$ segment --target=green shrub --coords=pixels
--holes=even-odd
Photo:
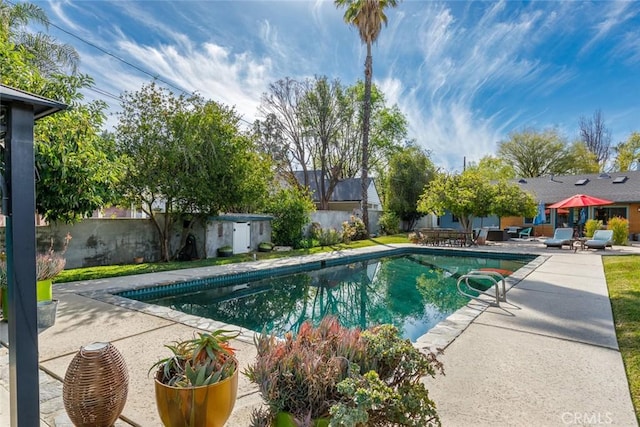
[[[273,215],[272,228],[272,240],[276,245],[285,246],[296,246],[302,237],[304,226],[310,222],[310,213],[316,209],[307,192],[294,188],[287,188],[279,191],[271,198],[266,209],[269,214]]]
[[[309,249],[311,248],[320,246],[320,242],[316,239],[310,237],[308,238],[303,238],[295,242],[294,247],[294,248],[299,249]]]
[[[318,239],[322,232],[322,228],[321,224],[317,222],[312,222],[309,227],[308,234],[310,237]]]
[[[585,228],[585,236],[591,238],[596,230],[600,230],[603,226],[603,222],[600,220],[590,219],[586,221]]]
[[[335,245],[341,243],[342,239],[341,234],[337,230],[333,229],[325,229],[321,230],[317,238],[319,242],[320,246],[330,246]]]
[[[342,241],[347,244],[353,241],[362,240],[367,238],[368,234],[363,221],[359,218],[352,215],[350,221],[345,221],[342,226]]]
[[[380,228],[382,234],[390,235],[397,234],[400,229],[400,219],[396,213],[389,211],[385,211],[381,216],[379,220],[379,224]]]
[[[627,245],[628,242],[629,224],[628,220],[620,217],[614,217],[609,220],[607,227],[609,230],[613,230],[613,243],[616,245]]]

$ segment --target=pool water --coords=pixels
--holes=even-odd
[[[153,294],[134,297],[149,303],[169,307],[175,310],[240,326],[259,332],[264,330],[279,336],[290,330],[296,331],[305,320],[310,319],[317,323],[326,315],[335,315],[343,326],[365,328],[376,324],[391,323],[398,327],[404,337],[414,341],[452,313],[467,303],[469,299],[459,294],[456,287],[457,279],[470,270],[491,269],[507,273],[512,272],[526,264],[530,259],[512,260],[472,257],[414,254],[375,259],[302,273],[237,284],[154,298]]]

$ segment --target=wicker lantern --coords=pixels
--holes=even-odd
[[[110,343],[97,342],[80,348],[67,369],[63,384],[63,399],[65,408],[70,419],[78,427],[111,427],[120,415],[125,405],[128,391],[128,374],[124,359],[118,350]]]

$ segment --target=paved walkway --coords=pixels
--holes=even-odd
[[[600,256],[603,252],[544,249],[540,242],[514,241],[480,247],[475,250],[533,253],[542,255],[527,270],[519,271],[522,280],[507,293],[509,303],[483,310],[480,304],[470,304],[454,314],[416,344],[420,347],[445,347],[443,360],[447,374],[427,381],[444,426],[523,426],[604,425],[633,426],[637,425],[618,348]],[[223,326],[216,322],[111,296],[108,292],[155,283],[163,283],[245,269],[256,269],[301,262],[294,258],[214,267],[59,285],[54,286],[55,297],[60,300],[56,325],[39,335],[41,374],[40,407],[43,426],[72,426],[62,406],[61,381],[72,358],[80,347],[94,341],[110,341],[120,350],[127,362],[130,376],[129,395],[119,426],[160,426],[153,395],[153,381],[147,375],[148,368],[159,358],[168,355],[163,345],[173,340],[190,337],[195,328],[212,329]],[[255,388],[241,375],[237,402],[228,426],[248,426],[251,410],[260,405],[260,398]],[[8,425],[8,358],[6,349],[0,347],[0,426]],[[234,343],[242,367],[255,358],[251,331],[245,331]],[[605,254],[640,253],[640,247],[617,247]],[[313,255],[312,259],[339,257],[341,253]],[[6,342],[6,323],[0,326],[0,340]],[[370,252],[382,249],[378,247],[360,250]]]

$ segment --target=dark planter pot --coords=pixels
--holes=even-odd
[[[217,249],[217,253],[219,257],[231,257],[233,254],[233,250],[231,249],[219,249],[221,248]]]

